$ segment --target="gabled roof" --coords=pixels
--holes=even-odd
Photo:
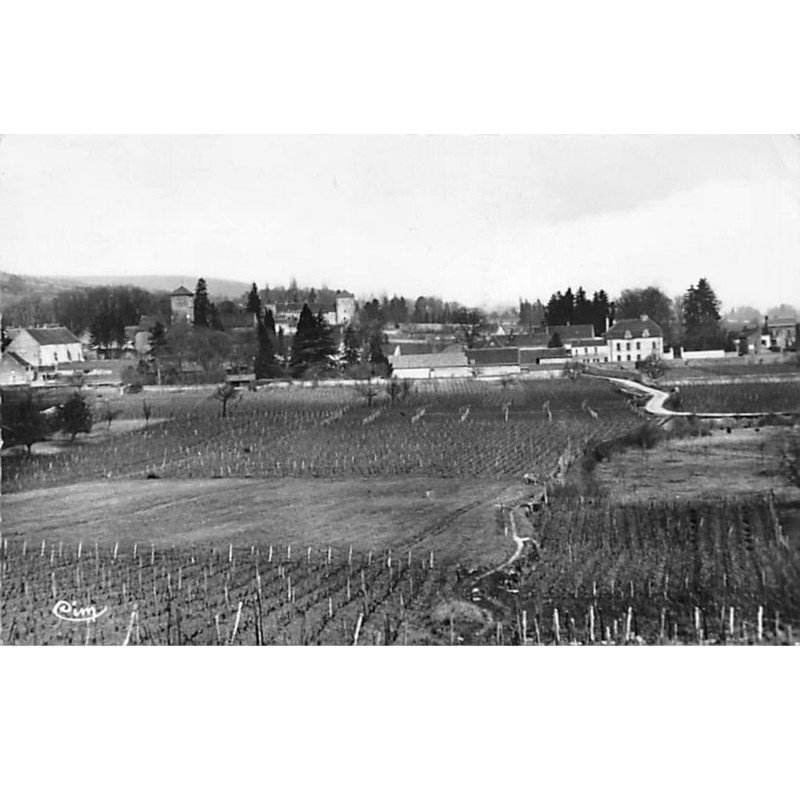
[[[663,332],[660,326],[654,321],[648,318],[643,319],[638,318],[636,319],[618,320],[614,324],[605,334],[607,339],[622,339],[652,337],[663,337]]]
[[[443,352],[437,353],[403,355],[397,356],[391,359],[392,366],[394,370],[402,369],[423,368],[467,367],[467,356],[462,352]]]
[[[21,366],[27,368],[33,368],[33,365],[28,362],[18,354],[14,352],[7,350],[2,355],[2,361],[12,361]]]
[[[336,292],[336,297],[350,298],[354,298],[356,296],[355,295],[348,291],[344,290],[341,290]]]
[[[554,333],[558,333],[562,343],[574,339],[594,338],[595,334],[593,324],[577,324],[575,325],[555,325],[547,326],[546,329],[551,338]]]
[[[193,297],[194,293],[185,287],[181,285],[177,289],[170,293],[170,296],[186,296]]]
[[[54,327],[52,328],[28,328],[24,329],[28,334],[32,336],[37,343],[44,346],[48,345],[69,344],[80,344],[80,340],[70,331],[65,327]]]
[[[409,355],[430,354],[436,351],[433,344],[425,341],[407,341],[405,342],[392,342],[390,343],[400,350],[399,355]]]
[[[467,350],[466,354],[468,362],[475,365],[488,366],[515,365],[519,364],[519,348],[513,347],[505,348],[487,348]]]

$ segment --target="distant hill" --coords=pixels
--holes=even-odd
[[[169,292],[182,285],[193,291],[197,282],[197,276],[181,275],[160,276],[156,275],[117,275],[62,277],[45,277],[15,274],[0,271],[0,306],[5,307],[11,305],[21,298],[37,294],[44,300],[51,300],[58,292],[79,286],[100,285],[133,285],[152,292],[164,291]],[[250,290],[250,284],[238,281],[212,278],[206,278],[211,299],[237,299]]]
[[[157,292],[161,291],[170,292],[182,285],[194,292],[199,276],[195,275],[106,275],[104,276],[80,276],[73,279],[77,283],[91,285],[117,285],[122,284],[133,285],[152,292]],[[245,282],[207,277],[206,281],[209,293],[212,299],[237,299],[250,290],[250,284]]]
[[[0,271],[0,304],[4,307],[11,305],[20,299],[34,295],[39,295],[43,301],[50,300],[61,291],[73,288],[79,284],[78,279],[72,279],[19,275]]]

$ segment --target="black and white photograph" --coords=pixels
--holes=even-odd
[[[787,2],[516,2],[211,2],[67,3],[34,0],[4,6],[0,72],[0,757],[8,797],[301,797],[582,798],[783,797],[793,792],[798,695],[794,679],[800,632],[800,149],[794,8]]]
[[[3,437],[2,639],[10,645],[507,645],[780,645],[800,641],[800,326],[800,136],[397,136],[9,136],[2,141],[3,196],[2,353]]]

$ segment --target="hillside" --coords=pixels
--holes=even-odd
[[[12,304],[22,298],[38,295],[44,300],[52,299],[58,292],[80,285],[78,280],[73,279],[18,275],[0,271],[0,306],[4,307]]]
[[[139,287],[152,292],[170,292],[182,285],[193,291],[199,277],[205,277],[209,293],[212,299],[237,299],[250,290],[250,284],[244,282],[203,276],[182,274],[166,275],[128,275],[80,276],[73,279],[77,283],[88,285],[112,285],[122,283]]]
[[[194,291],[198,276],[182,275],[159,276],[155,275],[115,275],[62,277],[21,275],[0,271],[0,308],[8,307],[23,298],[35,295],[46,301],[52,299],[58,292],[79,286],[102,285],[133,285],[152,292],[171,291],[182,285]],[[209,294],[213,299],[237,299],[249,290],[250,285],[244,282],[212,278],[207,278]]]

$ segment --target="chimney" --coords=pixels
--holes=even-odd
[[[646,322],[649,320],[649,316],[646,314],[641,314],[640,317],[640,321],[645,322]]]

